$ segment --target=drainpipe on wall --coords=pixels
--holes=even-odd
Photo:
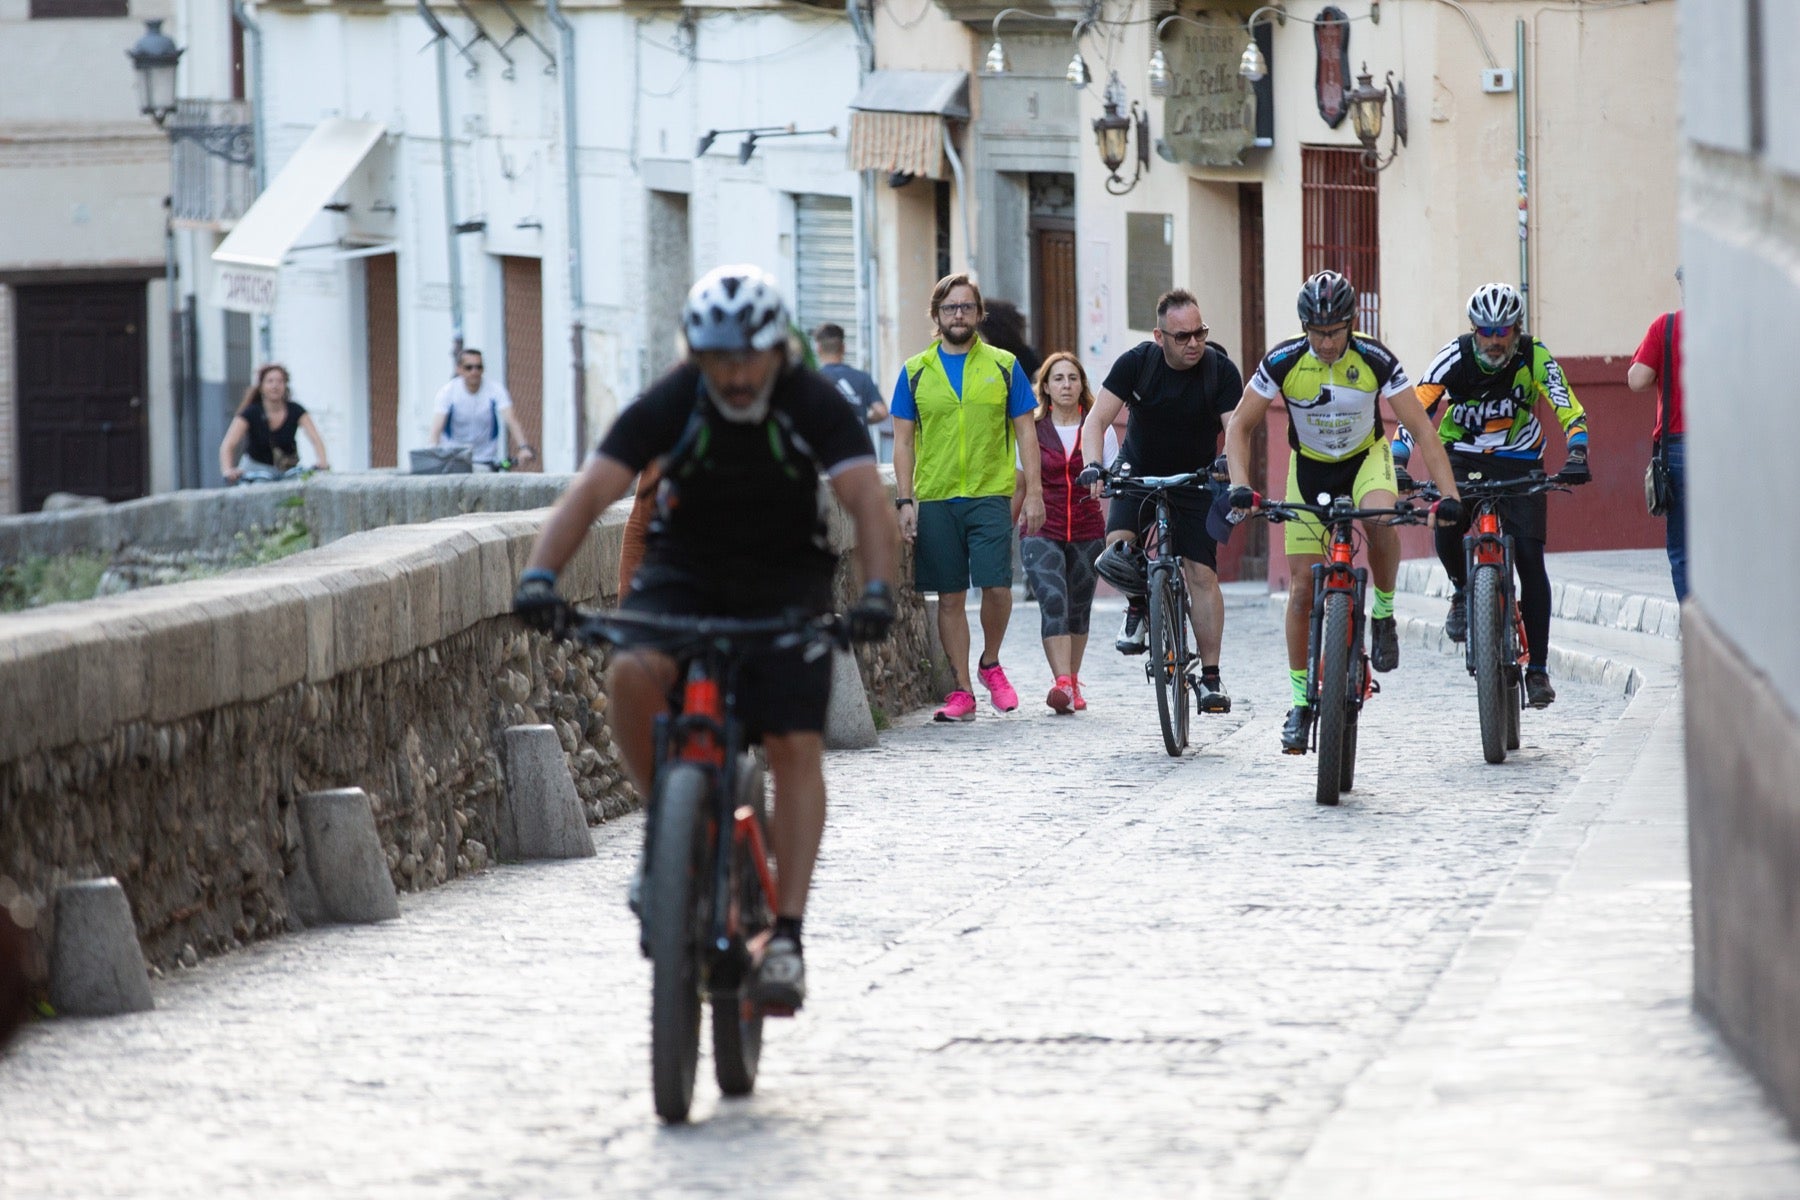
[[[450,110],[447,53],[445,44],[449,39],[448,33],[429,11],[428,0],[417,0],[417,7],[422,20],[433,31],[443,177],[445,234],[448,258],[452,330],[452,364],[460,357],[464,342],[464,319],[463,294],[455,202],[455,174]]]
[[[963,166],[952,141],[947,120],[941,124],[943,142],[956,182],[961,220],[965,243],[965,262],[972,264],[975,260],[975,244],[971,232],[969,198]]]
[[[585,398],[584,292],[582,274],[582,246],[575,45],[574,29],[563,13],[559,0],[545,0],[547,15],[558,31],[560,60],[557,64],[562,84],[567,254],[570,304],[573,423],[575,455],[574,468],[580,471],[586,453],[587,425]]]
[[[251,17],[244,0],[232,0],[232,11],[237,22],[250,37],[251,77],[250,81],[255,182],[259,197],[267,185],[267,146],[263,96],[264,64],[262,31],[259,23]],[[262,363],[274,360],[272,313],[259,313],[256,320],[257,338]]]
[[[1520,293],[1525,305],[1525,330],[1531,329],[1531,304],[1529,250],[1529,180],[1527,151],[1526,52],[1526,21],[1521,18],[1515,22],[1515,65],[1516,153],[1517,169],[1519,264]]]
[[[878,332],[875,310],[876,272],[875,223],[876,190],[872,171],[858,172],[860,220],[863,249],[858,274],[859,302],[866,369],[878,378],[882,376],[877,354]],[[862,0],[845,0],[845,11],[859,42],[859,86],[875,68],[875,46],[861,7]]]

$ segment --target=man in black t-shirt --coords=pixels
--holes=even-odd
[[[1105,432],[1123,407],[1130,413],[1120,455],[1136,476],[1164,476],[1208,469],[1216,457],[1225,421],[1240,399],[1243,385],[1239,370],[1220,347],[1206,343],[1208,329],[1194,294],[1177,288],[1159,297],[1154,338],[1124,353],[1114,363],[1082,428],[1083,454],[1088,463],[1100,463]],[[1202,668],[1197,698],[1201,712],[1228,712],[1231,704],[1218,674],[1224,609],[1216,568],[1216,543],[1205,527],[1210,497],[1199,493],[1171,499],[1174,552],[1182,558]],[[1136,497],[1114,497],[1109,511],[1107,542],[1142,541],[1154,519],[1154,506]],[[1142,601],[1131,599],[1117,645],[1124,654],[1145,652]],[[1081,477],[1098,491],[1098,471],[1090,467]]]
[[[514,609],[529,622],[549,626],[561,609],[554,580],[605,508],[629,493],[634,477],[655,463],[662,473],[643,560],[620,607],[659,613],[752,617],[780,615],[794,608],[827,612],[837,558],[827,543],[819,480],[824,476],[855,523],[865,591],[849,615],[852,637],[870,641],[886,636],[895,612],[890,585],[897,558],[898,524],[862,422],[828,381],[790,359],[787,309],[771,279],[754,266],[719,267],[694,285],[683,317],[688,357],[621,413],[593,457],[545,523],[522,578]],[[798,1008],[805,995],[800,926],[826,815],[821,740],[832,674],[829,655],[810,662],[800,651],[758,656],[742,666],[738,691],[741,713],[764,745],[776,788],[770,844],[777,864],[777,926],[760,959],[755,995],[766,1007]],[[609,718],[628,772],[641,797],[650,796],[655,767],[652,729],[676,682],[677,664],[666,654],[636,650],[617,653],[609,674]]]

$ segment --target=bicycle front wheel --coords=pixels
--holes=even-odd
[[[745,1096],[754,1089],[760,1060],[764,1014],[751,998],[752,980],[747,973],[725,987],[716,983],[711,992],[713,1054],[716,1080],[725,1096]],[[732,886],[739,901],[739,935],[747,941],[771,926],[772,918],[760,880],[753,848],[746,839],[735,844],[732,869]],[[766,825],[766,773],[754,753],[739,756],[737,807],[750,806],[760,827]]]
[[[1316,719],[1317,773],[1316,803],[1323,805],[1337,805],[1344,785],[1344,759],[1347,748],[1353,628],[1351,594],[1334,590],[1324,595],[1319,637],[1320,657],[1318,668],[1318,710]]]
[[[1186,631],[1179,590],[1173,571],[1169,569],[1154,574],[1150,584],[1148,629],[1150,646],[1149,668],[1155,689],[1160,724],[1166,751],[1171,756],[1179,757],[1187,743],[1187,666]]]
[[[1482,747],[1485,760],[1491,764],[1503,763],[1507,752],[1508,715],[1506,709],[1509,698],[1507,648],[1508,641],[1501,585],[1501,567],[1490,564],[1475,568],[1468,590],[1470,656],[1474,663]]]
[[[701,954],[706,916],[706,843],[703,817],[712,785],[705,771],[688,763],[669,766],[657,780],[656,827],[644,897],[645,938],[652,962],[651,1059],[655,1112],[667,1123],[681,1123],[687,1119],[692,1100],[698,1061],[701,1011]]]

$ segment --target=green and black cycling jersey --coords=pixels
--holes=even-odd
[[[1366,451],[1383,436],[1377,407],[1377,399],[1393,397],[1412,386],[1394,353],[1379,341],[1361,334],[1351,334],[1342,357],[1327,365],[1312,352],[1306,336],[1286,340],[1268,351],[1250,383],[1251,390],[1267,399],[1284,398],[1289,420],[1289,443],[1302,456],[1324,462],[1341,462]]]
[[[1464,334],[1439,352],[1416,387],[1418,397],[1434,420],[1442,413],[1438,428],[1440,439],[1452,452],[1542,462],[1546,437],[1540,415],[1545,404],[1563,430],[1569,447],[1586,446],[1587,417],[1557,362],[1540,340],[1521,333],[1513,355],[1502,368],[1490,369],[1479,360],[1472,334]],[[1412,448],[1410,436],[1402,429],[1394,444],[1395,458],[1406,462]]]

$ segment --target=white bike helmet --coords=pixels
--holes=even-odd
[[[784,345],[789,334],[788,308],[773,278],[758,267],[746,264],[717,267],[698,280],[689,292],[683,316],[683,334],[691,352],[715,351],[738,352],[768,350]]]
[[[1524,306],[1519,292],[1506,282],[1491,282],[1478,287],[1468,300],[1467,314],[1472,326],[1482,327],[1518,326],[1523,316]]]

